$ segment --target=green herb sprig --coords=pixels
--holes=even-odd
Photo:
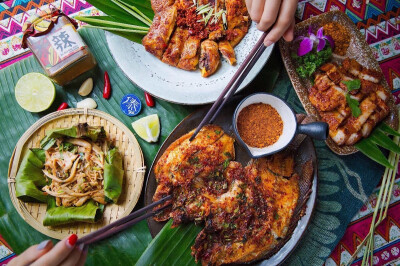
[[[358,79],[353,79],[355,80],[346,81],[342,81],[343,84],[345,84],[348,90],[347,94],[346,95],[346,100],[351,110],[353,116],[357,118],[358,117],[362,114],[361,110],[359,107],[359,102],[351,97],[350,92],[354,90],[358,90],[361,86],[361,81]]]

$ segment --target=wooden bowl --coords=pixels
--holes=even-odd
[[[384,77],[381,69],[364,37],[355,25],[345,13],[338,11],[332,11],[308,19],[295,25],[295,36],[306,35],[310,24],[315,30],[329,22],[336,22],[344,26],[351,36],[350,45],[345,56],[354,59],[363,66],[369,69],[373,69],[379,72]],[[317,120],[321,120],[317,110],[311,103],[308,97],[308,89],[313,86],[310,80],[302,78],[297,74],[295,63],[291,56],[293,42],[290,43],[280,40],[279,45],[283,61],[295,91],[299,98],[307,114],[317,117]],[[356,147],[347,145],[339,146],[329,137],[326,141],[328,147],[337,154],[342,155],[347,155],[352,154],[358,151]],[[398,114],[396,105],[393,97],[391,96],[388,102],[390,109],[390,113],[383,121],[396,130],[398,127]],[[386,80],[382,78],[381,85],[392,95],[388,85]]]
[[[50,237],[58,239],[62,239],[69,235],[74,233],[81,237],[129,214],[135,206],[139,198],[144,180],[145,170],[143,155],[140,147],[133,133],[121,122],[112,116],[101,111],[92,109],[88,110],[74,108],[51,113],[42,118],[32,125],[23,135],[17,143],[9,163],[8,180],[9,194],[14,206],[25,221],[34,228],[40,232]],[[117,204],[108,204],[105,208],[102,219],[96,223],[77,223],[52,227],[46,227],[42,223],[47,207],[46,203],[29,203],[21,201],[16,197],[15,190],[15,178],[21,161],[24,155],[29,148],[40,147],[40,141],[45,135],[45,131],[55,128],[65,128],[85,122],[92,126],[103,126],[109,139],[113,141],[123,157],[124,176],[122,192]]]

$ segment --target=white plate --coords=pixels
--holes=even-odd
[[[216,100],[229,81],[245,58],[250,52],[263,33],[258,31],[253,21],[248,33],[235,49],[237,60],[236,66],[231,66],[223,59],[218,70],[211,77],[205,78],[201,77],[200,71],[186,71],[167,65],[146,51],[142,45],[130,41],[112,33],[106,32],[106,37],[109,48],[116,62],[128,78],[139,87],[156,97],[175,103],[192,105],[212,103]],[[273,49],[273,45],[267,48],[241,85],[239,91],[249,84],[256,76],[260,71],[268,60]]]

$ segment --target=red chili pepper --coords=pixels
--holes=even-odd
[[[154,100],[152,96],[146,92],[144,93],[147,106],[152,107],[155,105]]]
[[[64,102],[58,107],[57,111],[63,110],[68,108],[69,107],[67,103],[65,102]]]
[[[107,72],[107,70],[104,74],[104,83],[103,94],[103,98],[108,99],[110,98],[111,94],[111,86],[109,76]]]

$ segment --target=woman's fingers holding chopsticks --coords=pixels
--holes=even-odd
[[[32,246],[26,250],[14,259],[7,265],[11,266],[22,266],[29,265],[36,261],[37,260],[49,251],[53,247],[53,243],[49,240],[46,240],[37,245]]]
[[[75,265],[79,262],[82,255],[84,246],[76,246],[77,239],[77,235],[74,234],[63,240],[58,243],[50,250],[45,254],[31,264],[33,266],[59,265],[63,265],[70,266]]]
[[[286,41],[290,41],[293,39],[294,17],[296,11],[298,0],[283,0],[281,4],[278,17],[274,25],[264,40],[264,45],[268,46],[276,42],[283,36]]]

